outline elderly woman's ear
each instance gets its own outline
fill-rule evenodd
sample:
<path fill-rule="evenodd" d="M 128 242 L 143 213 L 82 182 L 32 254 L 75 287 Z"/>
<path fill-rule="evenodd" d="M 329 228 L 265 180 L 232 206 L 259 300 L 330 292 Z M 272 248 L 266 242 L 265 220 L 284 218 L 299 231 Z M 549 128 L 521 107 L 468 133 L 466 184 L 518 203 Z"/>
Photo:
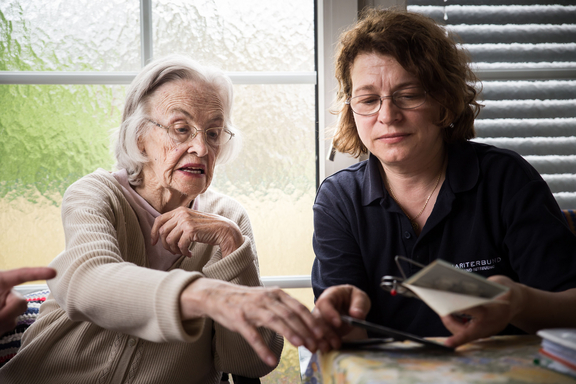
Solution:
<path fill-rule="evenodd" d="M 140 154 L 145 155 L 146 155 L 146 151 L 144 143 L 144 136 L 146 135 L 146 131 L 144 128 L 142 132 L 140 132 L 140 133 L 136 139 L 136 144 L 140 152 Z"/>

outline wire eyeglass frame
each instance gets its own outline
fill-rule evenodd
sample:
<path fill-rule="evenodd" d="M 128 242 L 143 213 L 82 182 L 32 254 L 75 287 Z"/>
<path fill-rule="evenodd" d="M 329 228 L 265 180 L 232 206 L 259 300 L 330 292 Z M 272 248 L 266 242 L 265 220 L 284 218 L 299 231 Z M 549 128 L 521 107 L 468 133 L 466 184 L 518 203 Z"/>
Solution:
<path fill-rule="evenodd" d="M 203 130 L 187 123 L 177 123 L 165 126 L 151 119 L 146 119 L 151 123 L 161 128 L 166 130 L 168 135 L 173 142 L 178 145 L 182 144 L 190 140 L 193 140 L 198 134 L 198 132 L 204 132 L 204 142 L 208 145 L 214 147 L 218 147 L 227 143 L 236 135 L 225 127 L 216 127 L 208 128 Z M 184 133 L 179 137 L 174 127 L 178 125 L 189 128 L 190 132 L 188 134 Z M 210 133 L 218 133 L 213 141 L 209 136 Z"/>
<path fill-rule="evenodd" d="M 421 106 L 426 102 L 427 96 L 427 92 L 420 87 L 408 87 L 410 88 L 405 88 L 395 91 L 392 95 L 386 96 L 382 96 L 375 94 L 367 94 L 351 97 L 346 100 L 345 104 L 349 105 L 352 111 L 356 114 L 363 116 L 368 116 L 376 114 L 381 110 L 382 104 L 384 99 L 391 99 L 393 104 L 400 109 L 407 110 L 415 109 Z M 378 107 L 374 107 L 368 112 L 362 111 L 357 111 L 359 104 L 362 100 L 368 102 L 375 103 L 378 99 Z M 417 90 L 417 93 L 406 93 L 411 90 Z"/>

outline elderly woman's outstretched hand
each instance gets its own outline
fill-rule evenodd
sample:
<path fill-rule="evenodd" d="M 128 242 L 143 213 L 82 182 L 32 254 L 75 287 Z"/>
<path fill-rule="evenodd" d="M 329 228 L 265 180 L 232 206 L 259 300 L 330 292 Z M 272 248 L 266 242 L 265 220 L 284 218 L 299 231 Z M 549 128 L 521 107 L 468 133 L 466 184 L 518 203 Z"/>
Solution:
<path fill-rule="evenodd" d="M 257 330 L 258 327 L 266 327 L 281 334 L 295 346 L 304 346 L 313 352 L 320 348 L 324 350 L 329 350 L 328 342 L 334 342 L 336 336 L 322 320 L 314 317 L 305 306 L 278 288 L 248 287 L 235 285 L 230 283 L 214 279 L 200 278 L 189 285 L 182 293 L 180 297 L 180 304 L 182 319 L 187 320 L 205 316 L 209 317 L 223 326 L 242 335 L 262 360 L 270 366 L 274 366 L 278 363 L 275 356 L 270 350 Z"/>
<path fill-rule="evenodd" d="M 152 245 L 156 244 L 160 238 L 165 248 L 174 254 L 181 254 L 186 256 L 190 256 L 189 246 L 192 242 L 196 242 L 220 246 L 222 257 L 225 257 L 242 245 L 243 241 L 242 233 L 236 223 L 224 217 L 219 215 L 201 212 L 184 207 L 179 207 L 156 218 L 151 231 Z"/>

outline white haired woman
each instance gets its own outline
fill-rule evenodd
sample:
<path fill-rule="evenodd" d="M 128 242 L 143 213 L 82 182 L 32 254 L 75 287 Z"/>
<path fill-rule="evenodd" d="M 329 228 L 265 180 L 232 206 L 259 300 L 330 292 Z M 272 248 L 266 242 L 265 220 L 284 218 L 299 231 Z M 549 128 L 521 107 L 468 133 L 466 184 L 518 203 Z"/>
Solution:
<path fill-rule="evenodd" d="M 249 377 L 264 376 L 277 364 L 283 345 L 282 333 L 293 344 L 314 350 L 319 346 L 337 345 L 338 341 L 324 323 L 312 316 L 304 306 L 280 290 L 262 288 L 252 230 L 247 214 L 237 201 L 209 189 L 215 165 L 231 158 L 239 147 L 239 132 L 231 125 L 232 87 L 230 80 L 221 72 L 201 66 L 186 57 L 174 56 L 152 62 L 143 69 L 129 88 L 116 148 L 117 172 L 111 173 L 100 169 L 71 185 L 65 194 L 62 205 L 62 216 L 66 239 L 66 249 L 50 264 L 59 274 L 48 283 L 51 294 L 41 308 L 38 319 L 23 336 L 21 350 L 0 372 L 0 382 L 29 383 L 41 379 L 45 383 L 79 382 L 102 383 L 217 383 L 222 371 Z"/>

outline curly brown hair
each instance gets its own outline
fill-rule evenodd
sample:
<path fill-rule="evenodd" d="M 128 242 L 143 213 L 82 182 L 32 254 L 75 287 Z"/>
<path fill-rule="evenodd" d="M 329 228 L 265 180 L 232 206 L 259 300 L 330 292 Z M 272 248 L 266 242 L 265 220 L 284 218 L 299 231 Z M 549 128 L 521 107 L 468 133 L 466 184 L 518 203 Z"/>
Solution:
<path fill-rule="evenodd" d="M 337 96 L 337 105 L 334 111 L 339 117 L 333 141 L 334 147 L 339 151 L 356 157 L 368 152 L 357 132 L 352 110 L 345 102 L 352 94 L 351 68 L 357 56 L 362 53 L 375 53 L 392 56 L 408 72 L 416 77 L 430 96 L 438 102 L 440 107 L 438 126 L 444 127 L 444 141 L 449 142 L 464 141 L 475 137 L 474 121 L 483 106 L 476 101 L 478 93 L 474 86 L 481 83 L 469 67 L 470 57 L 464 50 L 457 47 L 457 36 L 449 33 L 433 20 L 420 14 L 391 9 L 384 10 L 368 9 L 361 14 L 359 22 L 341 35 L 336 56 L 336 75 L 339 85 Z"/>

